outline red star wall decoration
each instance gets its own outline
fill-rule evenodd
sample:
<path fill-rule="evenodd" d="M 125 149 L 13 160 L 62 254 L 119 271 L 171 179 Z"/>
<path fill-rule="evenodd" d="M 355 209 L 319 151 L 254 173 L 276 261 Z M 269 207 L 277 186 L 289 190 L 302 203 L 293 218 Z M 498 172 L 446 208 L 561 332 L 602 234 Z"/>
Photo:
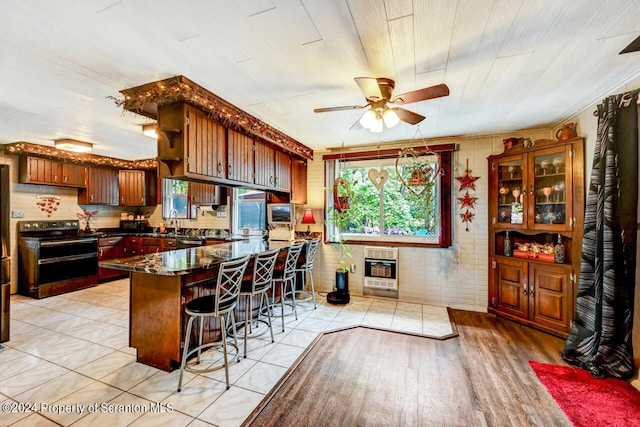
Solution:
<path fill-rule="evenodd" d="M 475 208 L 475 204 L 478 199 L 478 198 L 470 196 L 468 190 L 467 190 L 464 196 L 465 197 L 457 198 L 457 199 L 461 204 L 460 209 L 464 209 L 466 207 Z"/>
<path fill-rule="evenodd" d="M 475 214 L 469 211 L 469 209 L 465 209 L 467 210 L 459 216 L 462 218 L 462 223 L 466 223 L 466 227 L 465 231 L 469 231 L 468 223 L 472 222 L 472 220 L 475 215 Z"/>
<path fill-rule="evenodd" d="M 464 176 L 455 177 L 461 184 L 458 192 L 468 188 L 475 191 L 476 190 L 475 186 L 475 182 L 481 177 L 475 177 L 471 175 L 471 171 L 468 167 L 468 158 L 465 164 L 467 164 Z"/>

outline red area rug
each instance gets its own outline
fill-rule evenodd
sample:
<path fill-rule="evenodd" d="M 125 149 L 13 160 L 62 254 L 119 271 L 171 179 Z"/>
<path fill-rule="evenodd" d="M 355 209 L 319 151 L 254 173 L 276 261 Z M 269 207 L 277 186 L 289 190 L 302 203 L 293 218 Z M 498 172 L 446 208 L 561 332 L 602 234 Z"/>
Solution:
<path fill-rule="evenodd" d="M 553 365 L 530 361 L 530 366 L 567 417 L 575 427 L 609 426 L 623 427 L 640 426 L 640 392 L 629 383 L 625 381 L 611 378 L 601 379 L 596 379 L 587 371 L 571 367 Z"/>

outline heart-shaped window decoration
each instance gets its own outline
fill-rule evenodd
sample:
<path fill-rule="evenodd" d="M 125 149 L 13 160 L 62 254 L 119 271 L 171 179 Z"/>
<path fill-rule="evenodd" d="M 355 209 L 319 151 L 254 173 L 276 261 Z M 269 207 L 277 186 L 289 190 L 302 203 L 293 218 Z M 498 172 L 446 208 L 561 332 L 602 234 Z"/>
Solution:
<path fill-rule="evenodd" d="M 431 188 L 435 185 L 437 179 L 442 175 L 441 160 L 439 153 L 433 151 L 427 147 L 419 152 L 414 147 L 407 147 L 399 151 L 395 164 L 398 177 L 402 184 L 410 191 L 417 196 L 421 195 L 427 190 Z M 429 161 L 432 156 L 437 160 Z"/>
<path fill-rule="evenodd" d="M 379 192 L 382 187 L 387 181 L 389 176 L 388 171 L 384 169 L 380 171 L 376 169 L 370 169 L 368 172 L 368 177 Z"/>

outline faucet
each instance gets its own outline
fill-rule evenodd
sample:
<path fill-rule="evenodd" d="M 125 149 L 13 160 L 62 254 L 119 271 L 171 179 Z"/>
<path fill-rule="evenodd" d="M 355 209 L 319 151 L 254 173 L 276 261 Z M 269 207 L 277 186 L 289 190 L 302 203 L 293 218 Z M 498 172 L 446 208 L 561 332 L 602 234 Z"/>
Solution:
<path fill-rule="evenodd" d="M 175 208 L 170 210 L 168 219 L 169 219 L 170 224 L 174 224 L 174 234 L 178 235 L 178 213 L 176 209 Z"/>

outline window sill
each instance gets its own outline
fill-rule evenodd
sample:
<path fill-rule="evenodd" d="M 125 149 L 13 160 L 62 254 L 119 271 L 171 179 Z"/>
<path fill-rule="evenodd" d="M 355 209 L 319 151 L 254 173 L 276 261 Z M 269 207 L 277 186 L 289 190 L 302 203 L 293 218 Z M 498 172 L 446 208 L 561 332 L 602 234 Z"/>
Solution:
<path fill-rule="evenodd" d="M 440 248 L 439 238 L 435 237 L 405 236 L 405 237 L 390 235 L 377 236 L 373 235 L 343 234 L 344 243 L 348 244 L 378 246 L 395 246 L 418 247 L 425 247 Z"/>

